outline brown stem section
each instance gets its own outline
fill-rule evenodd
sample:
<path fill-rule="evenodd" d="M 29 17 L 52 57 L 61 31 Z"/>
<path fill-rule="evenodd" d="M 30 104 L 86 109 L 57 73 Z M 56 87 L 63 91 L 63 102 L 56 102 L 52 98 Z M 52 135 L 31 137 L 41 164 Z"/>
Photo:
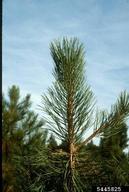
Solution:
<path fill-rule="evenodd" d="M 73 98 L 71 93 L 68 97 L 67 115 L 68 123 L 68 136 L 69 142 L 68 140 L 69 144 L 69 161 L 68 172 L 67 185 L 69 192 L 74 192 L 73 178 L 75 163 L 75 159 L 74 150 L 75 152 L 74 147 L 75 149 L 74 144 L 74 134 L 73 119 Z"/>

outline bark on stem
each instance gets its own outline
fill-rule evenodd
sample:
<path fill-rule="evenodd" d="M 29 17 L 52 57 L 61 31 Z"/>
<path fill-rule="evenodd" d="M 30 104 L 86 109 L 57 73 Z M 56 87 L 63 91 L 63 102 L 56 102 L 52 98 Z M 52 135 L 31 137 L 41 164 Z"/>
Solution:
<path fill-rule="evenodd" d="M 74 192 L 73 177 L 75 164 L 74 155 L 74 135 L 73 120 L 73 99 L 72 94 L 69 94 L 68 99 L 67 113 L 68 125 L 68 135 L 69 139 L 68 137 L 69 141 L 69 165 L 68 167 L 69 171 L 68 169 L 69 174 L 68 181 L 67 183 L 69 192 Z"/>

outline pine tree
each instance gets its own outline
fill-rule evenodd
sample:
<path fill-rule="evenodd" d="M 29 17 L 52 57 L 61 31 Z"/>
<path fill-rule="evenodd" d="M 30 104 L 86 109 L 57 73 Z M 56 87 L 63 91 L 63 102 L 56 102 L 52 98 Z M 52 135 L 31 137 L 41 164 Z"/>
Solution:
<path fill-rule="evenodd" d="M 55 67 L 54 74 L 56 81 L 53 88 L 49 90 L 50 100 L 46 95 L 45 100 L 46 106 L 46 110 L 51 117 L 54 121 L 55 125 L 53 123 L 52 126 L 54 127 L 53 131 L 60 137 L 66 140 L 68 144 L 68 151 L 69 157 L 67 169 L 65 174 L 66 176 L 66 180 L 65 187 L 67 191 L 75 191 L 74 187 L 74 183 L 75 171 L 74 172 L 75 164 L 75 158 L 77 143 L 82 139 L 81 137 L 85 132 L 88 127 L 90 122 L 89 118 L 92 110 L 92 105 L 90 105 L 93 99 L 93 94 L 89 87 L 84 85 L 84 53 L 83 46 L 78 43 L 80 42 L 76 39 L 70 40 L 70 43 L 67 39 L 63 39 L 62 45 L 60 42 L 52 43 L 51 46 L 51 54 L 55 63 Z M 48 123 L 50 126 L 50 121 Z"/>
<path fill-rule="evenodd" d="M 20 103 L 19 100 L 20 95 L 19 90 L 16 86 L 11 86 L 13 87 L 9 89 L 8 94 L 9 98 L 10 99 L 6 100 L 3 94 L 2 105 L 2 153 L 3 161 L 2 165 L 3 169 L 3 182 L 4 188 L 3 186 L 3 191 L 14 191 L 14 186 L 16 182 L 16 178 L 13 173 L 14 173 L 15 169 L 15 165 L 13 162 L 13 158 L 14 150 L 19 146 L 16 146 L 16 142 L 17 138 L 16 139 L 15 131 L 17 130 L 17 126 L 19 122 L 23 119 L 24 119 L 26 113 L 30 105 L 30 95 L 27 95 Z M 22 133 L 21 136 L 22 138 Z"/>
<path fill-rule="evenodd" d="M 125 92 L 121 93 L 116 104 L 112 106 L 110 113 L 107 114 L 103 111 L 98 117 L 98 113 L 94 122 L 94 131 L 88 138 L 84 138 L 87 129 L 92 127 L 93 122 L 92 120 L 93 116 L 92 116 L 94 104 L 94 97 L 92 92 L 89 86 L 86 82 L 84 70 L 85 65 L 84 56 L 84 48 L 82 44 L 75 38 L 68 40 L 67 38 L 63 38 L 62 42 L 58 41 L 53 42 L 50 47 L 51 53 L 54 63 L 54 73 L 55 81 L 52 88 L 49 88 L 48 92 L 48 96 L 43 96 L 43 103 L 46 107 L 44 109 L 49 116 L 49 120 L 46 120 L 48 128 L 54 132 L 59 139 L 66 142 L 67 149 L 66 153 L 67 159 L 66 168 L 64 174 L 64 190 L 69 192 L 82 191 L 82 189 L 79 184 L 79 175 L 77 171 L 77 164 L 81 148 L 89 142 L 96 136 L 101 134 L 102 136 L 104 129 L 106 135 L 109 136 L 111 135 L 111 126 L 113 129 L 113 135 L 117 130 L 117 129 L 129 114 L 129 95 Z"/>
<path fill-rule="evenodd" d="M 100 152 L 103 163 L 104 167 L 103 168 L 108 176 L 109 177 L 107 183 L 111 185 L 115 184 L 118 185 L 128 185 L 129 183 L 128 179 L 128 175 L 129 163 L 127 159 L 127 155 L 125 154 L 123 150 L 128 147 L 128 137 L 127 133 L 128 127 L 126 123 L 123 123 L 119 128 L 119 132 L 116 134 L 109 137 L 104 136 L 101 140 L 100 145 Z"/>
<path fill-rule="evenodd" d="M 129 139 L 128 138 L 127 132 L 128 128 L 127 124 L 125 123 L 121 124 L 121 125 L 119 129 L 119 132 L 116 134 L 109 137 L 107 137 L 104 135 L 103 139 L 102 137 L 100 143 L 101 153 L 103 153 L 103 157 L 105 155 L 109 157 L 109 156 L 111 157 L 113 155 L 118 154 L 118 155 L 122 154 L 124 149 L 127 148 L 128 144 L 127 144 Z"/>
<path fill-rule="evenodd" d="M 25 98 L 21 99 L 20 96 L 20 91 L 18 87 L 14 86 L 10 87 L 8 93 L 8 98 L 7 100 L 3 94 L 2 105 L 2 158 L 3 180 L 3 192 L 10 191 L 8 192 L 15 191 L 22 191 L 24 188 L 27 177 L 27 172 L 32 170 L 29 170 L 29 163 L 31 162 L 27 162 L 30 155 L 36 156 L 36 150 L 40 149 L 39 148 L 39 146 L 43 145 L 43 131 L 39 129 L 41 129 L 44 123 L 42 120 L 38 120 L 38 115 L 36 114 L 32 111 L 30 109 L 31 104 L 30 99 L 30 95 L 27 95 Z"/>

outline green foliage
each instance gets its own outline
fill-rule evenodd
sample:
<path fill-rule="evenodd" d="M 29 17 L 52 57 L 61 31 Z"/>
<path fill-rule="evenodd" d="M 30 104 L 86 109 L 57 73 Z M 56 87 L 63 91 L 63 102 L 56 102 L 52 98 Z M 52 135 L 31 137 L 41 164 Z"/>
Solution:
<path fill-rule="evenodd" d="M 125 92 L 122 92 L 117 101 L 116 104 L 112 105 L 110 113 L 104 111 L 96 114 L 96 118 L 94 121 L 92 116 L 94 104 L 94 99 L 93 94 L 89 86 L 86 81 L 84 71 L 85 62 L 84 59 L 84 49 L 82 45 L 77 38 L 72 38 L 69 40 L 66 38 L 64 38 L 60 41 L 55 41 L 51 44 L 50 48 L 52 57 L 54 62 L 54 69 L 53 73 L 55 78 L 55 82 L 54 82 L 52 87 L 48 89 L 48 95 L 43 96 L 43 109 L 47 114 L 49 118 L 46 121 L 48 127 L 62 142 L 61 146 L 66 153 L 68 157 L 65 170 L 64 171 L 64 191 L 73 192 L 80 191 L 82 190 L 80 182 L 81 169 L 77 169 L 77 162 L 81 162 L 85 155 L 82 151 L 82 148 L 95 137 L 100 135 L 108 138 L 121 132 L 121 127 L 125 122 L 129 114 L 129 94 Z M 94 132 L 87 138 L 83 138 L 86 134 L 87 129 L 94 127 Z"/>
<path fill-rule="evenodd" d="M 64 172 L 66 176 L 66 181 L 64 185 L 66 191 L 73 191 L 80 190 L 77 182 L 76 175 L 78 175 L 74 169 L 74 162 L 76 146 L 83 138 L 82 138 L 86 131 L 89 127 L 92 116 L 93 104 L 93 94 L 89 86 L 85 82 L 84 67 L 85 63 L 84 58 L 84 50 L 83 46 L 78 39 L 74 38 L 69 40 L 67 38 L 63 38 L 62 42 L 58 41 L 52 42 L 50 48 L 52 57 L 54 61 L 54 71 L 53 73 L 56 81 L 54 82 L 53 87 L 48 89 L 49 95 L 43 96 L 43 101 L 45 104 L 45 109 L 44 107 L 45 112 L 49 115 L 49 120 L 46 121 L 49 128 L 52 132 L 56 134 L 60 140 L 65 141 L 67 146 L 67 153 L 69 153 L 67 161 L 69 162 L 65 169 Z"/>
<path fill-rule="evenodd" d="M 55 137 L 52 133 L 48 141 L 48 146 L 49 150 L 53 150 L 57 149 L 58 146 L 56 140 L 55 141 Z"/>
<path fill-rule="evenodd" d="M 128 127 L 126 123 L 124 123 L 120 125 L 118 130 L 119 130 L 117 134 L 113 135 L 109 136 L 111 137 L 105 137 L 108 136 L 104 134 L 104 137 L 102 138 L 101 139 L 100 145 L 101 153 L 103 153 L 103 157 L 104 155 L 109 156 L 111 156 L 117 154 L 121 154 L 126 147 L 127 149 L 128 143 L 127 145 L 128 141 L 128 137 L 127 133 Z"/>
<path fill-rule="evenodd" d="M 105 137 L 105 136 L 101 139 L 100 146 L 100 152 L 101 158 L 103 161 L 104 166 L 103 166 L 106 171 L 105 172 L 108 176 L 109 178 L 107 182 L 107 184 L 114 185 L 112 184 L 127 186 L 129 185 L 129 179 L 128 181 L 129 175 L 129 174 L 127 170 L 129 169 L 129 162 L 126 155 L 123 150 L 127 147 L 128 139 L 127 132 L 128 126 L 124 123 L 118 127 L 118 133 L 109 137 Z"/>
<path fill-rule="evenodd" d="M 30 109 L 31 104 L 30 99 L 30 95 L 28 95 L 24 98 L 21 101 L 20 96 L 20 92 L 18 87 L 14 86 L 13 86 L 9 89 L 8 94 L 8 98 L 7 100 L 3 94 L 2 105 L 2 128 L 3 132 L 2 137 L 2 157 L 3 179 L 3 190 L 4 192 L 9 191 L 23 191 L 27 181 L 29 178 L 29 169 L 28 165 L 32 163 L 27 162 L 29 162 L 29 157 L 37 154 L 37 150 L 43 148 L 44 141 L 43 136 L 43 132 L 41 129 L 44 123 L 42 120 L 38 120 L 38 115 L 36 114 L 32 111 Z M 25 164 L 27 163 L 27 167 Z"/>
<path fill-rule="evenodd" d="M 93 99 L 93 94 L 89 86 L 85 85 L 84 70 L 84 50 L 83 45 L 79 43 L 78 39 L 74 38 L 69 41 L 64 38 L 62 42 L 56 41 L 52 43 L 50 48 L 51 50 L 51 54 L 55 64 L 54 69 L 54 76 L 56 80 L 52 88 L 48 88 L 49 96 L 43 96 L 43 102 L 45 105 L 45 110 L 49 116 L 48 125 L 53 132 L 62 139 L 69 140 L 68 129 L 69 122 L 68 118 L 72 118 L 71 119 L 73 128 L 74 135 L 73 135 L 75 142 L 78 142 L 89 126 L 91 116 L 91 112 L 93 105 L 91 104 Z M 71 100 L 72 104 L 72 111 L 68 111 L 68 101 Z M 70 113 L 72 113 L 70 117 Z"/>

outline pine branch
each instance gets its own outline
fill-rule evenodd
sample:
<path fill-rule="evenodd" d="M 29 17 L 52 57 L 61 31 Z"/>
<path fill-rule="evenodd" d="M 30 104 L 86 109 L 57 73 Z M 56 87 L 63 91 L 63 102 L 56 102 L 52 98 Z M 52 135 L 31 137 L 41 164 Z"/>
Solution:
<path fill-rule="evenodd" d="M 119 125 L 120 125 L 125 121 L 128 116 L 129 118 L 129 94 L 125 91 L 121 93 L 119 98 L 118 99 L 117 103 L 111 107 L 111 111 L 109 115 L 106 117 L 104 117 L 104 114 L 103 114 L 100 127 L 95 130 L 87 139 L 80 144 L 77 149 L 79 150 L 82 146 L 86 144 L 90 141 L 96 136 L 101 133 L 105 132 L 105 135 L 106 133 L 108 137 L 112 136 L 112 134 L 117 134 L 119 130 Z M 113 129 L 112 131 L 110 130 Z"/>

